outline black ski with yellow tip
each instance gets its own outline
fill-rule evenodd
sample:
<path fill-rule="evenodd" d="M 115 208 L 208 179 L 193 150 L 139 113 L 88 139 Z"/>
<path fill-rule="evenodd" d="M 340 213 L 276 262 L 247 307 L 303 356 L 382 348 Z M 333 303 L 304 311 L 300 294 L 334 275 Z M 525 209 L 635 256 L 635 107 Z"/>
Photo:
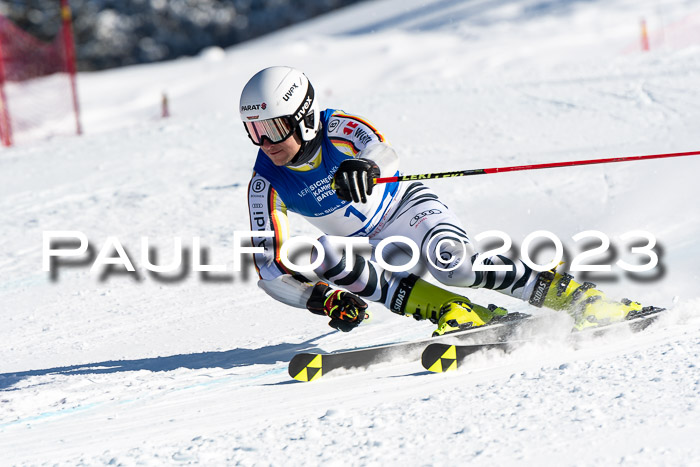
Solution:
<path fill-rule="evenodd" d="M 410 345 L 399 344 L 359 349 L 326 354 L 318 353 L 300 353 L 295 355 L 289 363 L 288 371 L 291 377 L 300 381 L 314 381 L 333 371 L 342 369 L 365 368 L 378 363 L 392 360 L 396 357 L 402 359 L 418 359 L 428 342 L 414 343 Z"/>
<path fill-rule="evenodd" d="M 465 345 L 446 343 L 431 343 L 425 347 L 421 357 L 421 363 L 426 370 L 438 373 L 456 370 L 464 361 L 469 356 L 479 351 L 497 349 L 508 353 L 529 341 L 527 340 L 515 341 L 489 343 L 483 343 L 479 345 Z M 642 331 L 655 322 L 667 309 L 655 307 L 647 307 L 630 315 L 626 320 L 603 326 L 587 328 L 579 331 L 573 331 L 568 340 L 574 342 L 586 337 L 599 337 L 619 329 L 627 329 L 633 332 Z"/>
<path fill-rule="evenodd" d="M 466 345 L 437 343 L 429 344 L 424 350 L 421 357 L 421 362 L 424 368 L 429 371 L 438 373 L 456 370 L 459 364 L 465 360 L 468 356 L 480 351 L 497 349 L 506 352 L 512 349 L 514 343 L 490 343 Z"/>
<path fill-rule="evenodd" d="M 388 362 L 397 363 L 405 361 L 417 361 L 421 356 L 425 347 L 433 343 L 444 342 L 462 342 L 467 346 L 474 346 L 476 351 L 483 347 L 480 342 L 502 342 L 511 337 L 515 331 L 532 324 L 534 327 L 541 318 L 519 313 L 512 313 L 488 325 L 463 331 L 417 341 L 412 341 L 331 353 L 300 353 L 295 355 L 289 363 L 288 371 L 291 377 L 300 381 L 314 381 L 331 372 L 342 369 L 366 368 L 376 364 Z"/>

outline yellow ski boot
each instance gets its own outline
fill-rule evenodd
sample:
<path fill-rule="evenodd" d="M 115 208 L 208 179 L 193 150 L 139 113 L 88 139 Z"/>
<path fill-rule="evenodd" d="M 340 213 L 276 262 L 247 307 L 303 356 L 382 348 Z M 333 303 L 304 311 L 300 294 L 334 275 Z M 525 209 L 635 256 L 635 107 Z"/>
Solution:
<path fill-rule="evenodd" d="M 646 312 L 654 307 L 643 308 L 640 303 L 625 299 L 618 302 L 607 298 L 605 294 L 595 288 L 595 284 L 588 282 L 581 284 L 575 282 L 570 274 L 561 274 L 551 271 L 546 271 L 539 275 L 530 303 L 536 306 L 543 306 L 557 310 L 565 310 L 575 319 L 574 329 L 581 330 L 586 328 L 602 326 L 627 319 L 632 315 Z"/>
<path fill-rule="evenodd" d="M 494 313 L 489 309 L 473 304 L 467 300 L 463 299 L 447 303 L 441 309 L 441 315 L 438 321 L 438 328 L 433 332 L 433 336 L 437 336 L 452 332 L 456 332 L 488 324 L 494 317 Z M 502 310 L 505 312 L 501 307 L 496 310 Z"/>
<path fill-rule="evenodd" d="M 433 337 L 459 331 L 488 324 L 495 318 L 507 315 L 507 310 L 491 305 L 487 308 L 473 303 L 465 297 L 451 292 L 429 283 L 415 275 L 411 275 L 401 281 L 391 303 L 390 310 L 398 314 L 412 316 L 418 320 L 426 319 L 438 325 L 437 329 L 433 332 Z"/>

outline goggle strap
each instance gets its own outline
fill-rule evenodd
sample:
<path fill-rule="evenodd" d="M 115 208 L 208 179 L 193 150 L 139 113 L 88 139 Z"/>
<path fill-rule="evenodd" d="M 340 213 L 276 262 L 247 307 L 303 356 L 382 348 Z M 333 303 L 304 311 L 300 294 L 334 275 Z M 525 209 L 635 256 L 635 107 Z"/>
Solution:
<path fill-rule="evenodd" d="M 303 120 L 308 113 L 314 101 L 315 96 L 314 89 L 310 82 L 308 82 L 307 92 L 299 107 L 297 109 L 292 116 L 297 124 Z"/>

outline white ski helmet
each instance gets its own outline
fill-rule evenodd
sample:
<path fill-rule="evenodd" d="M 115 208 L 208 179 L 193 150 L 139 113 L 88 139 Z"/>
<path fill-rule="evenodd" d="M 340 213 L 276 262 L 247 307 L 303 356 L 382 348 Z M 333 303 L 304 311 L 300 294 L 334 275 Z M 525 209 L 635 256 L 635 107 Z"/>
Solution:
<path fill-rule="evenodd" d="M 284 141 L 298 128 L 302 142 L 312 141 L 320 129 L 320 110 L 314 94 L 314 90 L 308 79 L 301 71 L 285 66 L 275 66 L 261 70 L 250 79 L 243 89 L 240 100 L 240 115 L 250 139 L 258 146 L 262 145 L 262 138 L 266 137 L 273 143 Z"/>

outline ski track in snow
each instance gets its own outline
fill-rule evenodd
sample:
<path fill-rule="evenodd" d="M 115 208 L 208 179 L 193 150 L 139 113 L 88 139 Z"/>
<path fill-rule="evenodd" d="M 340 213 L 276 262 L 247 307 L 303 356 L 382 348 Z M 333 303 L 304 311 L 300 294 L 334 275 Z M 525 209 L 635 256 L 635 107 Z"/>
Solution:
<path fill-rule="evenodd" d="M 505 356 L 496 352 L 475 354 L 458 372 L 436 375 L 424 371 L 418 362 L 386 363 L 364 371 L 337 372 L 310 384 L 289 379 L 286 363 L 297 352 L 318 349 L 332 351 L 430 336 L 433 325 L 399 317 L 371 304 L 372 320 L 348 335 L 332 331 L 320 317 L 276 303 L 256 287 L 253 267 L 232 273 L 233 231 L 250 228 L 244 199 L 255 153 L 241 127 L 236 107 L 241 86 L 258 68 L 287 63 L 306 71 L 325 107 L 339 107 L 368 117 L 383 130 L 400 154 L 405 173 L 700 150 L 700 100 L 700 2 L 612 1 L 384 0 L 362 3 L 217 54 L 78 76 L 86 135 L 31 142 L 0 153 L 0 465 L 462 465 L 700 465 L 700 321 L 698 215 L 700 157 L 434 181 L 431 185 L 463 221 L 471 236 L 494 228 L 509 233 L 516 247 L 534 230 L 548 229 L 561 237 L 569 257 L 580 250 L 570 236 L 585 230 L 598 229 L 613 239 L 612 261 L 635 258 L 616 237 L 631 230 L 647 230 L 657 236 L 660 263 L 651 279 L 614 269 L 612 275 L 585 275 L 611 295 L 668 307 L 676 294 L 682 298 L 669 315 L 641 334 L 620 332 L 573 344 L 565 338 L 570 319 L 557 314 L 539 339 Z M 75 229 L 88 235 L 93 259 L 109 236 L 118 236 L 139 273 L 90 274 L 91 260 L 60 266 L 52 275 L 42 271 L 42 231 Z M 178 272 L 155 276 L 144 269 L 141 240 L 150 238 L 157 265 L 173 260 L 173 236 L 182 237 L 186 263 Z M 210 263 L 227 265 L 227 273 L 201 275 L 188 270 L 193 237 L 200 237 Z M 534 312 L 521 302 L 485 289 L 466 292 L 475 303 L 497 303 L 513 311 Z M 639 53 L 639 17 L 646 17 L 653 51 Z M 173 117 L 158 120 L 160 95 L 167 90 Z M 292 236 L 318 234 L 292 215 Z"/>

